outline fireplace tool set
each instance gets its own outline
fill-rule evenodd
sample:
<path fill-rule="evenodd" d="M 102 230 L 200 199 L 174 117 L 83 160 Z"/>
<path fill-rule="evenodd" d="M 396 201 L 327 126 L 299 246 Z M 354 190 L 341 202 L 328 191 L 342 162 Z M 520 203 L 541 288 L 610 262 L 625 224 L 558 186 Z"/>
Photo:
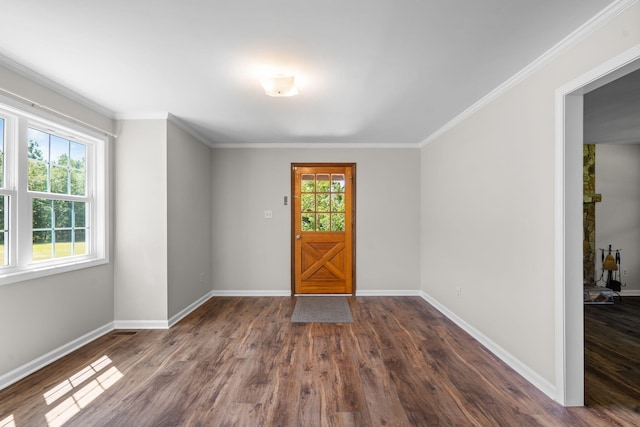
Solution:
<path fill-rule="evenodd" d="M 622 285 L 620 276 L 621 266 L 621 255 L 622 249 L 612 249 L 612 245 L 609 245 L 608 249 L 604 249 L 600 248 L 602 263 L 602 273 L 600 279 L 597 281 L 603 281 L 603 277 L 606 270 L 607 274 L 606 279 L 606 287 L 617 293 L 620 298 L 621 288 L 627 285 Z M 605 252 L 607 253 L 605 257 Z"/>

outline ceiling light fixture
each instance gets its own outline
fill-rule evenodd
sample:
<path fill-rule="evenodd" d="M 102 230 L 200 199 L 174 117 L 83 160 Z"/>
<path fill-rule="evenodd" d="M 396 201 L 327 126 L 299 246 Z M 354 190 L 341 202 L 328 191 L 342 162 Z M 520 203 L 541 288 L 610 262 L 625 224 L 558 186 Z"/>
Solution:
<path fill-rule="evenodd" d="M 274 97 L 287 97 L 297 95 L 298 91 L 295 84 L 295 76 L 282 74 L 279 74 L 261 78 L 260 81 L 265 91 L 266 95 Z"/>

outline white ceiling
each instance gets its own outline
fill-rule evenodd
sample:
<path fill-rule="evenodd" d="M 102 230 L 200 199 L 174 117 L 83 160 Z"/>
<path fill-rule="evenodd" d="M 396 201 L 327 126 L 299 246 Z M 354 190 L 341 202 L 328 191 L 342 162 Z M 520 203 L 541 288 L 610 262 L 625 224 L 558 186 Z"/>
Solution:
<path fill-rule="evenodd" d="M 416 145 L 540 56 L 614 1 L 608 0 L 146 0 L 3 0 L 1 5 L 0 54 L 100 106 L 117 118 L 151 117 L 170 112 L 207 140 L 217 144 L 297 143 L 347 143 Z M 260 69 L 271 66 L 298 73 L 300 95 L 289 98 L 265 97 L 257 79 Z"/>

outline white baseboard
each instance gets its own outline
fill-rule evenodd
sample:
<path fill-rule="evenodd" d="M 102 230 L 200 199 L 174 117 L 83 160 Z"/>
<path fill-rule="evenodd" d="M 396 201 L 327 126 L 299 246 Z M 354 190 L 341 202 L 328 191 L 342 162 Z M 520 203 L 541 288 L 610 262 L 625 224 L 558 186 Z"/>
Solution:
<path fill-rule="evenodd" d="M 169 329 L 169 322 L 166 320 L 115 320 L 114 323 L 115 329 Z"/>
<path fill-rule="evenodd" d="M 421 296 L 421 292 L 418 290 L 356 290 L 356 296 Z"/>
<path fill-rule="evenodd" d="M 285 291 L 276 290 L 266 291 L 241 290 L 214 290 L 211 296 L 227 296 L 231 297 L 254 296 L 264 297 L 275 296 L 291 296 L 291 291 Z M 420 296 L 421 294 L 419 290 L 356 290 L 356 296 Z"/>
<path fill-rule="evenodd" d="M 202 297 L 182 310 L 178 313 L 170 318 L 168 323 L 168 327 L 170 328 L 207 301 L 213 297 L 214 292 L 210 291 Z"/>
<path fill-rule="evenodd" d="M 51 363 L 63 357 L 100 337 L 114 330 L 114 323 L 111 322 L 86 334 L 38 358 L 7 373 L 0 376 L 0 390 L 1 390 L 33 373 Z"/>
<path fill-rule="evenodd" d="M 255 290 L 212 290 L 212 296 L 227 297 L 268 297 L 287 296 L 291 296 L 291 291 L 287 290 L 265 290 L 261 291 Z"/>
<path fill-rule="evenodd" d="M 621 295 L 624 297 L 627 296 L 631 296 L 636 297 L 640 296 L 640 290 L 628 290 L 622 289 Z"/>
<path fill-rule="evenodd" d="M 421 296 L 430 304 L 470 335 L 501 360 L 532 384 L 552 399 L 556 401 L 556 389 L 555 385 L 539 375 L 534 371 L 515 357 L 480 332 L 454 313 L 424 292 L 420 292 Z"/>

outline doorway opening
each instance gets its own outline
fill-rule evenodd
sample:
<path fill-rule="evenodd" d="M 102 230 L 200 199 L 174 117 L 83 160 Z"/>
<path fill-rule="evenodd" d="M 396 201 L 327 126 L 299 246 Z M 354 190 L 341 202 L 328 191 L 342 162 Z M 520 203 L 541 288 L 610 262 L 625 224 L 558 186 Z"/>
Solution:
<path fill-rule="evenodd" d="M 584 118 L 583 99 L 585 94 L 615 80 L 640 68 L 640 45 L 633 48 L 556 90 L 556 122 L 555 213 L 556 233 L 555 250 L 556 328 L 556 400 L 566 406 L 584 406 L 584 357 L 583 270 L 583 127 Z"/>

